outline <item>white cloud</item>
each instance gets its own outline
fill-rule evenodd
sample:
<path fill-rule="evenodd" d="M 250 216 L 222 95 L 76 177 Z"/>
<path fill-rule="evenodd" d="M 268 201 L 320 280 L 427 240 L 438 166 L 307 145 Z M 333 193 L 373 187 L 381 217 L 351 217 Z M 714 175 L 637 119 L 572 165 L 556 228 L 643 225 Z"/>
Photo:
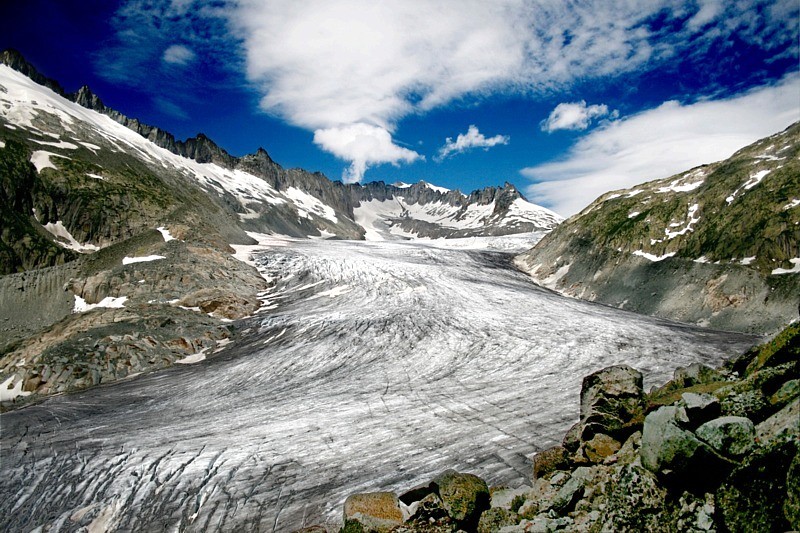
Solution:
<path fill-rule="evenodd" d="M 699 165 L 725 159 L 741 148 L 759 139 L 783 129 L 800 118 L 797 96 L 800 92 L 800 77 L 792 75 L 778 85 L 762 87 L 733 98 L 701 101 L 690 105 L 669 101 L 656 108 L 605 125 L 591 132 L 574 145 L 565 159 L 523 169 L 520 173 L 536 182 L 527 188 L 526 194 L 534 201 L 548 206 L 565 217 L 576 213 L 600 195 L 611 190 L 630 187 L 639 183 L 672 175 Z"/>
<path fill-rule="evenodd" d="M 163 60 L 167 63 L 183 66 L 193 61 L 196 56 L 194 52 L 186 46 L 178 44 L 173 44 L 166 49 L 163 54 Z"/>
<path fill-rule="evenodd" d="M 484 150 L 497 145 L 507 145 L 510 141 L 510 137 L 505 135 L 497 135 L 488 138 L 481 134 L 475 125 L 470 125 L 466 133 L 458 135 L 455 141 L 451 137 L 446 138 L 445 145 L 440 148 L 437 158 L 437 160 L 442 160 L 452 154 L 456 153 L 460 153 L 473 148 L 484 148 Z"/>
<path fill-rule="evenodd" d="M 224 12 L 246 51 L 247 77 L 262 91 L 261 107 L 291 123 L 312 130 L 368 124 L 391 132 L 400 119 L 412 113 L 422 113 L 465 96 L 476 98 L 499 92 L 522 94 L 553 90 L 573 82 L 653 67 L 708 40 L 731 36 L 766 47 L 779 47 L 797 37 L 797 28 L 778 10 L 763 8 L 774 0 L 718 4 L 705 1 L 700 6 L 672 0 L 620 1 L 609 7 L 607 0 L 579 2 L 554 2 L 547 0 L 404 0 L 400 2 L 367 2 L 356 0 L 295 0 L 291 2 L 268 2 L 264 0 L 241 0 L 227 4 Z M 707 31 L 708 23 L 724 19 L 717 32 Z M 777 0 L 791 10 L 792 0 Z"/>
<path fill-rule="evenodd" d="M 372 165 L 386 163 L 397 165 L 401 162 L 410 163 L 423 158 L 418 153 L 394 144 L 390 134 L 386 129 L 362 123 L 358 123 L 340 127 L 319 129 L 314 132 L 314 143 L 340 158 L 351 162 L 350 167 L 343 172 L 342 179 L 344 183 L 353 183 L 360 182 L 367 168 Z"/>
<path fill-rule="evenodd" d="M 540 124 L 541 130 L 550 133 L 559 130 L 583 130 L 587 129 L 591 121 L 608 115 L 611 118 L 617 118 L 618 114 L 617 110 L 609 113 L 607 105 L 603 104 L 587 106 L 586 102 L 582 100 L 581 102 L 567 103 L 561 103 L 556 106 L 547 119 Z"/>

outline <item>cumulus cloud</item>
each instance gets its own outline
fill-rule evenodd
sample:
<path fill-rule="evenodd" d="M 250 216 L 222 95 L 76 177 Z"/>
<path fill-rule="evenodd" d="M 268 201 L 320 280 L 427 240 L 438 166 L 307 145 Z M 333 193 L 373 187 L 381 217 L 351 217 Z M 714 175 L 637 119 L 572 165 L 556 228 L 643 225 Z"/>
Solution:
<path fill-rule="evenodd" d="M 193 61 L 196 56 L 194 52 L 184 45 L 178 44 L 173 44 L 164 51 L 162 58 L 167 63 L 183 66 Z"/>
<path fill-rule="evenodd" d="M 449 137 L 446 140 L 445 144 L 440 148 L 436 159 L 440 161 L 455 153 L 460 153 L 475 148 L 482 148 L 486 150 L 491 147 L 498 145 L 507 145 L 510 141 L 510 137 L 505 135 L 497 135 L 488 138 L 481 134 L 475 125 L 470 125 L 466 133 L 459 134 L 455 140 Z"/>
<path fill-rule="evenodd" d="M 343 183 L 353 183 L 360 182 L 366 170 L 372 165 L 386 163 L 397 165 L 401 162 L 410 163 L 423 158 L 418 153 L 393 143 L 390 133 L 383 128 L 362 123 L 347 125 L 348 126 L 319 129 L 314 132 L 314 143 L 340 158 L 351 162 L 350 167 L 344 170 L 342 177 Z"/>
<path fill-rule="evenodd" d="M 724 43 L 734 34 L 739 41 L 782 54 L 797 40 L 797 0 L 753 0 L 734 2 L 655 0 L 614 2 L 610 9 L 607 0 L 553 2 L 549 0 L 404 0 L 400 2 L 370 2 L 362 0 L 127 0 L 118 17 L 120 46 L 108 52 L 109 57 L 138 57 L 150 45 L 143 33 L 147 28 L 162 28 L 199 51 L 201 44 L 205 63 L 207 54 L 224 47 L 203 45 L 222 31 L 242 48 L 248 81 L 261 93 L 260 105 L 266 112 L 310 131 L 364 124 L 392 132 L 404 117 L 425 112 L 464 98 L 475 100 L 498 93 L 521 95 L 549 93 L 576 82 L 652 68 L 714 42 Z M 126 76 L 132 69 L 107 66 L 108 76 Z"/>
<path fill-rule="evenodd" d="M 741 148 L 761 138 L 781 130 L 800 119 L 797 97 L 800 92 L 800 77 L 794 74 L 777 85 L 761 87 L 739 96 L 726 99 L 707 100 L 685 105 L 675 101 L 666 102 L 658 107 L 602 126 L 581 139 L 572 147 L 565 159 L 523 169 L 521 173 L 535 182 L 525 192 L 534 201 L 548 206 L 565 217 L 576 213 L 600 195 L 610 190 L 630 187 L 639 183 L 669 176 L 700 165 L 725 159 Z"/>
<path fill-rule="evenodd" d="M 561 103 L 556 106 L 547 119 L 540 124 L 541 130 L 550 133 L 559 130 L 583 130 L 587 129 L 591 121 L 595 119 L 607 116 L 612 119 L 618 117 L 618 112 L 615 110 L 610 113 L 606 104 L 588 105 L 583 100 L 579 102 L 569 103 Z"/>

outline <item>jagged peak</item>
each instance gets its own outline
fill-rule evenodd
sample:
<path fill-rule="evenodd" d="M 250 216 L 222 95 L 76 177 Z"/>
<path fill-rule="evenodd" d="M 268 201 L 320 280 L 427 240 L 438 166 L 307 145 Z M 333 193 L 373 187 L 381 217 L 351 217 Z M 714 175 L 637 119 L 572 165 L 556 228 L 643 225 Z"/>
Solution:
<path fill-rule="evenodd" d="M 62 96 L 66 96 L 64 89 L 56 80 L 47 77 L 43 75 L 29 62 L 25 58 L 18 50 L 12 48 L 8 48 L 0 52 L 0 63 L 4 64 L 10 68 L 19 72 L 33 81 L 50 89 Z"/>

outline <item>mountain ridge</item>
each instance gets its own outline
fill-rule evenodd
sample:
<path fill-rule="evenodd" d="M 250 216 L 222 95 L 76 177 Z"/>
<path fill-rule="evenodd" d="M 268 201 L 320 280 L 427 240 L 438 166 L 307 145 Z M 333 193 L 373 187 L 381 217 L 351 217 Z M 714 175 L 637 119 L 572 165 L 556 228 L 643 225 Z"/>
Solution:
<path fill-rule="evenodd" d="M 680 174 L 604 194 L 541 240 L 535 248 L 517 258 L 517 265 L 532 275 L 536 282 L 570 296 L 580 297 L 639 312 L 717 328 L 756 332 L 771 331 L 797 318 L 800 276 L 800 122 L 740 150 L 724 161 L 696 167 Z"/>

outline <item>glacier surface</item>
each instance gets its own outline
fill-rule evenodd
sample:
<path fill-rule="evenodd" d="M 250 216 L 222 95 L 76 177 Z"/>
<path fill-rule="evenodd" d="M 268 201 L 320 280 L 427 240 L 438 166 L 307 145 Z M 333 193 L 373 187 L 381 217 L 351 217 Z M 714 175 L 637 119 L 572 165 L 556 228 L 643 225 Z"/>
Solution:
<path fill-rule="evenodd" d="M 251 257 L 271 283 L 260 314 L 244 321 L 239 341 L 213 357 L 82 393 L 50 398 L 42 403 L 1 415 L 0 530 L 29 531 L 44 525 L 47 531 L 102 530 L 153 531 L 289 531 L 307 524 L 339 522 L 343 500 L 352 492 L 409 488 L 448 468 L 472 472 L 492 482 L 515 486 L 528 480 L 532 454 L 557 442 L 577 417 L 581 378 L 609 364 L 630 364 L 644 372 L 646 387 L 667 380 L 675 367 L 698 361 L 713 365 L 755 342 L 752 337 L 699 329 L 568 298 L 539 287 L 511 267 L 511 254 L 477 249 L 436 247 L 428 243 L 313 241 L 283 241 Z"/>

